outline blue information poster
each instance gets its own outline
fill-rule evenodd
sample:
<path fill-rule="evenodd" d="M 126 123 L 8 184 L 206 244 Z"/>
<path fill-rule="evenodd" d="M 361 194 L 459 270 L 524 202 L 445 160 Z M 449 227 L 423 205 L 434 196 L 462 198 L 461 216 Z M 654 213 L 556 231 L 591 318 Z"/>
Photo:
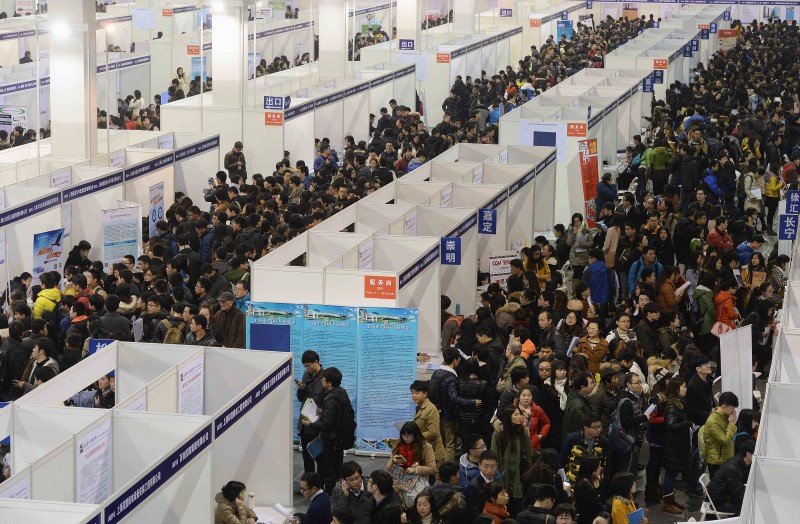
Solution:
<path fill-rule="evenodd" d="M 64 233 L 64 229 L 63 228 L 35 234 L 33 238 L 33 274 L 36 276 L 42 273 L 62 269 L 61 260 L 63 249 L 62 241 Z"/>
<path fill-rule="evenodd" d="M 303 350 L 294 353 L 294 368 L 296 380 L 301 380 L 304 370 L 301 360 L 302 352 L 306 350 L 316 351 L 320 356 L 320 362 L 324 368 L 335 367 L 342 372 L 342 386 L 347 391 L 355 411 L 358 412 L 357 401 L 357 354 L 355 344 L 358 335 L 357 308 L 325 305 L 305 305 L 304 310 Z M 295 402 L 295 413 L 299 414 L 300 407 L 299 402 Z"/>
<path fill-rule="evenodd" d="M 416 309 L 382 308 L 359 308 L 358 365 L 358 395 L 360 407 L 357 413 L 357 449 L 368 451 L 390 451 L 388 439 L 398 439 L 399 432 L 394 423 L 413 420 L 414 406 L 411 401 L 409 387 L 416 377 L 416 368 L 418 313 Z"/>

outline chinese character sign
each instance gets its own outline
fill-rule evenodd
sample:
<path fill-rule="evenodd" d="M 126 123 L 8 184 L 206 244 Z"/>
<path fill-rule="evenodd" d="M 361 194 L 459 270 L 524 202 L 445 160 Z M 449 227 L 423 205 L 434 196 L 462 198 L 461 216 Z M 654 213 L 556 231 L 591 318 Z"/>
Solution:
<path fill-rule="evenodd" d="M 440 250 L 441 256 L 441 265 L 461 265 L 461 237 L 443 237 L 441 240 L 441 246 Z"/>
<path fill-rule="evenodd" d="M 800 190 L 791 190 L 786 192 L 786 215 L 800 215 Z"/>
<path fill-rule="evenodd" d="M 389 277 L 373 275 L 364 275 L 364 298 L 395 299 L 396 297 L 396 279 L 393 277 Z"/>
<path fill-rule="evenodd" d="M 500 17 L 512 17 L 512 9 L 505 9 L 501 8 L 500 11 Z"/>
<path fill-rule="evenodd" d="M 780 240 L 795 240 L 797 236 L 798 216 L 794 215 L 780 215 L 778 236 Z"/>
<path fill-rule="evenodd" d="M 402 50 L 414 50 L 415 46 L 415 43 L 413 39 L 400 39 L 399 44 L 399 49 Z"/>
<path fill-rule="evenodd" d="M 653 83 L 653 78 L 652 74 L 642 79 L 642 89 L 644 93 L 652 93 L 654 92 Z"/>
<path fill-rule="evenodd" d="M 578 141 L 578 147 L 583 188 L 587 225 L 590 227 L 594 227 L 596 223 L 596 212 L 594 203 L 596 196 L 597 184 L 599 180 L 598 152 L 597 139 L 590 139 Z"/>
<path fill-rule="evenodd" d="M 493 235 L 497 233 L 497 209 L 486 209 L 480 208 L 478 214 L 478 234 L 489 234 Z"/>
<path fill-rule="evenodd" d="M 284 110 L 284 98 L 281 96 L 264 96 L 264 110 Z"/>
<path fill-rule="evenodd" d="M 663 84 L 664 82 L 664 71 L 662 70 L 655 70 L 654 73 L 653 80 L 654 84 Z"/>

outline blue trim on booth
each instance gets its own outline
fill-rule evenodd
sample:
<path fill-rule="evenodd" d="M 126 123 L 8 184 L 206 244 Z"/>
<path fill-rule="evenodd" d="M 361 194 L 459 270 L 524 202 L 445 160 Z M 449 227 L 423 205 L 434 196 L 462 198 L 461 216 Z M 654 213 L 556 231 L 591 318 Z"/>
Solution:
<path fill-rule="evenodd" d="M 398 288 L 401 289 L 412 281 L 417 275 L 421 273 L 434 262 L 440 258 L 440 245 L 438 244 L 424 255 L 417 260 L 414 264 L 398 276 Z"/>

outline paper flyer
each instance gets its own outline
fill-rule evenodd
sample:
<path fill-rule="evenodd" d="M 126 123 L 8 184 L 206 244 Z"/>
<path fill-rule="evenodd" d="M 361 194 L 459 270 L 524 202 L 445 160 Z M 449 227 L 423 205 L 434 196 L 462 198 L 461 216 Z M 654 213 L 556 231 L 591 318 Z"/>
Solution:
<path fill-rule="evenodd" d="M 183 364 L 179 369 L 178 403 L 179 409 L 179 414 L 185 414 L 202 415 L 204 404 L 204 370 L 205 358 L 202 354 L 193 360 Z"/>
<path fill-rule="evenodd" d="M 111 474 L 111 463 L 112 459 L 111 446 L 111 422 L 110 417 L 90 431 L 81 436 L 76 436 L 76 499 L 77 503 L 100 504 L 112 495 L 113 489 Z"/>

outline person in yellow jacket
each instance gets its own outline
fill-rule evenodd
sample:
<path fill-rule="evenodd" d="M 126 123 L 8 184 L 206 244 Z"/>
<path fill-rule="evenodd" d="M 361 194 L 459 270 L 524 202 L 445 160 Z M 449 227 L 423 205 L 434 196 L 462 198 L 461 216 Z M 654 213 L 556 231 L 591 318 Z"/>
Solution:
<path fill-rule="evenodd" d="M 38 294 L 33 306 L 33 319 L 41 318 L 45 312 L 54 312 L 61 299 L 61 294 L 58 288 L 58 282 L 55 276 L 48 272 L 40 274 L 41 291 Z"/>
<path fill-rule="evenodd" d="M 766 178 L 764 190 L 764 200 L 767 211 L 767 229 L 766 233 L 772 235 L 776 234 L 773 229 L 773 222 L 780 200 L 780 192 L 784 185 L 782 178 L 778 174 L 771 172 L 767 172 L 765 176 Z"/>
<path fill-rule="evenodd" d="M 638 510 L 633 500 L 636 495 L 636 484 L 634 474 L 627 472 L 616 474 L 612 480 L 609 489 L 612 499 L 611 524 L 628 524 L 629 520 L 628 515 Z M 642 524 L 648 524 L 648 519 L 644 516 L 639 522 Z"/>
<path fill-rule="evenodd" d="M 547 262 L 542 255 L 541 249 L 537 244 L 528 248 L 527 256 L 524 259 L 524 269 L 525 273 L 534 273 L 536 276 L 536 282 L 538 285 L 539 289 L 544 289 L 546 284 L 550 279 L 550 268 Z M 530 282 L 530 286 L 535 283 Z"/>
<path fill-rule="evenodd" d="M 723 392 L 719 399 L 719 406 L 712 411 L 703 427 L 699 445 L 702 450 L 702 454 L 709 468 L 709 474 L 712 478 L 715 472 L 729 459 L 734 456 L 734 436 L 736 432 L 736 409 L 739 403 L 736 395 L 731 392 Z"/>

